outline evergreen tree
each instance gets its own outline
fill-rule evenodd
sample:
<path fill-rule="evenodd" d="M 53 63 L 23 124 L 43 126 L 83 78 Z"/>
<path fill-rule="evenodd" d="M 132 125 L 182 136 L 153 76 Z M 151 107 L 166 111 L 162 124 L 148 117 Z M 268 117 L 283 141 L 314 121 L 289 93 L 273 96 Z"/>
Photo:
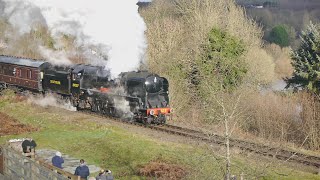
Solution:
<path fill-rule="evenodd" d="M 275 26 L 271 31 L 269 35 L 269 39 L 268 40 L 272 43 L 278 44 L 279 46 L 284 47 L 289 46 L 289 35 L 285 26 L 283 25 L 277 25 L 279 26 Z"/>
<path fill-rule="evenodd" d="M 200 75 L 203 81 L 210 79 L 211 80 L 216 80 L 220 83 L 217 83 L 220 88 L 221 84 L 224 89 L 231 90 L 241 83 L 243 78 L 247 72 L 247 65 L 241 57 L 245 51 L 245 47 L 242 41 L 237 39 L 226 32 L 215 28 L 213 28 L 210 32 L 208 37 L 208 41 L 206 45 L 204 45 L 204 54 L 202 59 L 197 63 L 199 72 L 200 70 Z"/>
<path fill-rule="evenodd" d="M 301 45 L 297 50 L 292 53 L 292 64 L 294 68 L 294 73 L 292 78 L 287 80 L 288 86 L 293 85 L 297 85 L 301 87 L 305 88 L 314 92 L 319 92 L 320 88 L 320 33 L 319 35 L 320 30 L 319 26 L 318 26 L 311 23 L 307 28 L 307 30 L 302 32 L 301 39 Z"/>

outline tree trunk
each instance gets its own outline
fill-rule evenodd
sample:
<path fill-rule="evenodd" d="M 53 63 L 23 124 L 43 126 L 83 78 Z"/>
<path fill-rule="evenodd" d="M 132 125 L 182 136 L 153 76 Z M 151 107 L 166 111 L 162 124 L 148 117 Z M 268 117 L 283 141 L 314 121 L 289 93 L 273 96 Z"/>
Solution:
<path fill-rule="evenodd" d="M 230 148 L 229 135 L 228 120 L 226 117 L 225 122 L 225 129 L 226 145 L 226 180 L 230 180 L 231 172 L 230 167 L 231 169 L 230 153 Z"/>

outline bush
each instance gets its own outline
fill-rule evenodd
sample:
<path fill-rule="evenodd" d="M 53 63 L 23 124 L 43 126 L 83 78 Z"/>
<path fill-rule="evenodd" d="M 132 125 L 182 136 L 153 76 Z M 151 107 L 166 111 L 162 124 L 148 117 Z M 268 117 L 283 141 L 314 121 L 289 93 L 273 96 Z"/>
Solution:
<path fill-rule="evenodd" d="M 279 142 L 287 142 L 294 143 L 298 148 L 302 146 L 309 149 L 316 150 L 320 150 L 320 134 L 318 130 L 320 127 L 319 114 L 317 110 L 320 106 L 319 99 L 311 94 L 305 92 L 301 92 L 297 94 L 277 94 L 270 92 L 263 94 L 256 92 L 252 92 L 245 97 L 242 102 L 242 109 L 246 109 L 245 114 L 245 118 L 241 124 L 242 129 L 259 137 Z"/>
<path fill-rule="evenodd" d="M 204 48 L 204 54 L 202 59 L 197 63 L 201 79 L 201 81 L 206 81 L 207 78 L 216 80 L 219 85 L 221 84 L 224 89 L 229 90 L 234 88 L 241 83 L 243 78 L 247 71 L 247 66 L 242 57 L 245 51 L 244 44 L 239 40 L 231 36 L 227 33 L 217 29 L 213 28 L 210 32 L 208 36 L 208 41 Z"/>
<path fill-rule="evenodd" d="M 293 72 L 293 68 L 291 64 L 291 56 L 290 58 L 291 49 L 289 48 L 282 48 L 279 46 L 275 44 L 271 44 L 266 46 L 266 50 L 268 54 L 269 54 L 273 57 L 275 65 L 275 71 L 277 78 L 281 79 L 291 77 Z"/>
<path fill-rule="evenodd" d="M 269 42 L 277 44 L 282 47 L 290 46 L 289 45 L 289 35 L 287 31 L 285 26 L 283 25 L 277 25 L 279 26 L 275 26 L 271 31 L 268 38 Z"/>

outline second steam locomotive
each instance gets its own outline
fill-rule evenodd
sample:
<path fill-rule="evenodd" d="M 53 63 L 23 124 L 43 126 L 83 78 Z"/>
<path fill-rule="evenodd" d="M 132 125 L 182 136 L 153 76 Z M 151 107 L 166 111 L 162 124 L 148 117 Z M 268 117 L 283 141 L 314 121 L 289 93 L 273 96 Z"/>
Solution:
<path fill-rule="evenodd" d="M 79 109 L 89 109 L 94 112 L 100 113 L 115 117 L 118 117 L 150 124 L 150 123 L 161 124 L 165 123 L 171 113 L 171 109 L 169 105 L 169 84 L 166 78 L 160 76 L 146 71 L 140 71 L 124 72 L 120 74 L 118 78 L 111 80 L 108 73 L 103 67 L 80 64 L 76 65 L 62 66 L 56 66 L 48 62 L 8 56 L 0 56 L 0 89 L 6 88 L 12 86 L 21 89 L 45 94 L 50 93 L 58 94 L 65 99 L 69 100 L 73 105 Z"/>

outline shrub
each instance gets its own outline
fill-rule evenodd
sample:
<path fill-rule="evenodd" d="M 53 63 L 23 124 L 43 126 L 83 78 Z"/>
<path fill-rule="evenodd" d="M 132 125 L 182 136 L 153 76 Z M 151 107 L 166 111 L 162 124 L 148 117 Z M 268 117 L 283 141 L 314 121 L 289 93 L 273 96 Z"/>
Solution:
<path fill-rule="evenodd" d="M 282 48 L 279 46 L 275 44 L 271 44 L 266 46 L 266 50 L 268 54 L 269 54 L 273 57 L 275 65 L 275 72 L 278 78 L 280 79 L 284 78 L 291 77 L 293 72 L 293 68 L 291 64 L 291 56 L 290 58 L 291 49 L 289 48 Z"/>
<path fill-rule="evenodd" d="M 213 28 L 210 32 L 208 36 L 208 41 L 206 45 L 204 45 L 204 54 L 200 61 L 197 63 L 201 79 L 201 81 L 206 81 L 206 79 L 215 79 L 220 84 L 222 84 L 223 88 L 227 90 L 234 88 L 241 83 L 243 78 L 247 71 L 247 66 L 242 57 L 245 51 L 244 44 L 239 40 L 231 36 L 227 33 L 217 29 Z"/>
<path fill-rule="evenodd" d="M 270 141 L 294 143 L 298 148 L 302 146 L 309 149 L 318 150 L 320 149 L 320 134 L 318 130 L 320 127 L 319 115 L 317 110 L 320 106 L 319 99 L 311 94 L 310 93 L 302 92 L 295 94 L 277 94 L 272 92 L 268 92 L 263 94 L 251 91 L 251 93 L 246 95 L 246 98 L 242 99 L 242 109 L 245 109 L 245 119 L 240 123 L 243 130 L 262 138 L 269 139 Z"/>
<path fill-rule="evenodd" d="M 268 37 L 269 42 L 277 44 L 283 47 L 289 46 L 289 35 L 287 31 L 285 26 L 283 25 L 279 25 L 272 28 L 272 29 L 269 35 L 269 39 Z"/>

